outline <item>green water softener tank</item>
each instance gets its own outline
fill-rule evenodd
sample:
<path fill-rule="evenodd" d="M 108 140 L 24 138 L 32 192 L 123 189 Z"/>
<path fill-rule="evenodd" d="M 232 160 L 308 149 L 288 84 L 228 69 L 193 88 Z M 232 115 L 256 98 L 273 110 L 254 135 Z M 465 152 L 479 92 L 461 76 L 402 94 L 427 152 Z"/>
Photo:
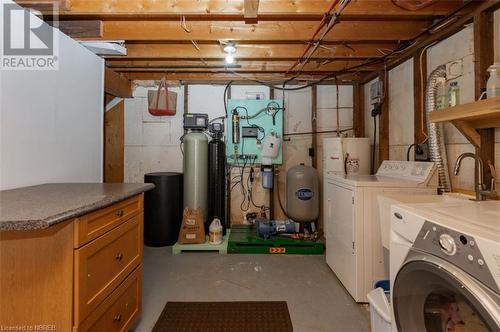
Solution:
<path fill-rule="evenodd" d="M 205 220 L 207 217 L 207 206 L 208 184 L 208 138 L 204 133 L 197 131 L 191 131 L 184 136 L 183 141 L 183 145 L 184 157 L 183 161 L 184 181 L 184 207 L 201 210 Z"/>
<path fill-rule="evenodd" d="M 288 169 L 287 178 L 287 215 L 293 220 L 297 222 L 312 222 L 317 220 L 319 216 L 319 180 L 317 170 L 312 167 L 301 164 Z"/>

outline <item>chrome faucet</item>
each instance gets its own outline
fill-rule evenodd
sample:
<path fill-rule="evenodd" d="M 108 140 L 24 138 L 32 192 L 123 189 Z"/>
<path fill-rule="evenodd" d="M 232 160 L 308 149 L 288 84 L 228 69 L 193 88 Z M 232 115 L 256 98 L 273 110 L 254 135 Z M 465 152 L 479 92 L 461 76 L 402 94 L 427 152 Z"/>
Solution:
<path fill-rule="evenodd" d="M 463 153 L 457 158 L 454 169 L 454 174 L 458 176 L 462 160 L 469 157 L 475 160 L 475 178 L 474 182 L 475 192 L 475 201 L 483 201 L 488 198 L 492 198 L 496 197 L 496 193 L 493 186 L 490 190 L 486 190 L 483 181 L 483 173 L 484 169 L 483 162 L 481 158 L 475 154 L 471 153 Z"/>

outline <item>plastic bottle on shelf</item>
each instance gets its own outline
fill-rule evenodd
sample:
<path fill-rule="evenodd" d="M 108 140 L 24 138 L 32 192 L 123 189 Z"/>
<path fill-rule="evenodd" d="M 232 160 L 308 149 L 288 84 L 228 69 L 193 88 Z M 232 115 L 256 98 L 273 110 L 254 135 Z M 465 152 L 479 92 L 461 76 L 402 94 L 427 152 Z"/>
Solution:
<path fill-rule="evenodd" d="M 448 107 L 449 103 L 448 102 L 448 91 L 446 83 L 446 80 L 443 78 L 438 78 L 437 84 L 436 99 L 436 108 L 439 109 Z"/>
<path fill-rule="evenodd" d="M 495 63 L 488 68 L 488 72 L 490 73 L 490 76 L 487 82 L 487 98 L 491 98 L 500 96 L 500 63 Z"/>
<path fill-rule="evenodd" d="M 450 83 L 449 94 L 449 106 L 452 107 L 456 106 L 460 104 L 460 88 L 458 84 L 459 83 L 455 81 Z"/>

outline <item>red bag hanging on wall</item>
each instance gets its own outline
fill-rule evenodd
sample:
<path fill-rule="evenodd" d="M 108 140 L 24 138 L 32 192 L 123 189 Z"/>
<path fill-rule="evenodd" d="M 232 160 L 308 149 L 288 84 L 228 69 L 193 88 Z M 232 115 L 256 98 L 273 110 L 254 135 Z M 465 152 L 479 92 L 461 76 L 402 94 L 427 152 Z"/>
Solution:
<path fill-rule="evenodd" d="M 166 78 L 162 78 L 157 91 L 151 90 L 148 91 L 148 95 L 149 107 L 148 109 L 150 114 L 156 116 L 175 116 L 176 112 L 177 93 L 168 91 L 168 86 Z"/>

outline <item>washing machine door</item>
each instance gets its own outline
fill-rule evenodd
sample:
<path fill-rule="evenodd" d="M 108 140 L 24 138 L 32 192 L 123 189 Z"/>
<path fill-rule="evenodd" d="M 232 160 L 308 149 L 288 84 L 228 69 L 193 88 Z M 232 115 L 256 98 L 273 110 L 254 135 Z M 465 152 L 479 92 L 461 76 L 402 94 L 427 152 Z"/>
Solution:
<path fill-rule="evenodd" d="M 392 291 L 392 298 L 395 321 L 399 332 L 414 331 L 442 332 L 481 331 L 500 331 L 500 300 L 498 292 L 493 291 L 485 286 L 468 274 L 455 266 L 435 256 L 421 254 L 414 256 L 403 265 L 396 276 Z"/>

